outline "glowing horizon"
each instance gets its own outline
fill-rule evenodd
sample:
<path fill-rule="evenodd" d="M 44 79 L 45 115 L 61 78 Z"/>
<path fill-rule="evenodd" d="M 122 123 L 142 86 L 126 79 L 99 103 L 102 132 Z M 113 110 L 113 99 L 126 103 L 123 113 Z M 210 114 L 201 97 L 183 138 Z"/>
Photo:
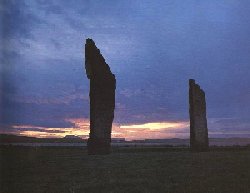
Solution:
<path fill-rule="evenodd" d="M 189 138 L 189 121 L 162 121 L 160 122 L 149 122 L 138 124 L 123 124 L 113 123 L 112 127 L 112 131 L 111 138 L 124 138 L 128 141 L 134 140 L 151 139 L 156 139 L 179 138 Z M 86 140 L 89 136 L 89 119 L 81 118 L 72 118 L 65 121 L 72 123 L 73 127 L 43 127 L 32 125 L 12 125 L 13 132 L 2 132 L 2 133 L 19 135 L 31 137 L 44 138 L 62 138 L 68 135 L 74 135 Z M 209 135 L 227 135 L 249 135 L 248 131 L 241 130 L 237 132 L 228 132 L 226 133 L 222 131 L 210 131 Z"/>
<path fill-rule="evenodd" d="M 121 124 L 113 123 L 112 128 L 112 138 L 124 138 L 127 140 L 141 139 L 154 138 L 152 139 L 159 138 L 165 138 L 184 137 L 188 137 L 186 131 L 189 126 L 189 122 L 170 122 L 165 121 L 161 122 L 153 122 L 138 124 Z M 59 138 L 65 137 L 67 135 L 73 135 L 78 136 L 82 138 L 88 138 L 89 132 L 89 120 L 82 118 L 78 118 L 74 119 L 69 119 L 65 120 L 75 125 L 72 127 L 62 128 L 40 127 L 32 125 L 15 125 L 11 127 L 17 130 L 13 134 L 23 135 L 31 137 L 46 138 L 54 137 Z"/>

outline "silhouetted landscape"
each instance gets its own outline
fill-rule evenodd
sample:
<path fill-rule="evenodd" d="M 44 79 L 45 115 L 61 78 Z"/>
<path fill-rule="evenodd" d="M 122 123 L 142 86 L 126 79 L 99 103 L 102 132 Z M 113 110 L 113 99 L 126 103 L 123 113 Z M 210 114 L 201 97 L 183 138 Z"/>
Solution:
<path fill-rule="evenodd" d="M 70 145 L 71 146 L 87 146 L 87 140 L 76 136 L 67 136 L 63 138 L 41 138 L 22 136 L 4 134 L 0 134 L 0 145 L 4 145 L 27 146 L 42 146 L 44 143 L 44 146 L 57 146 L 57 145 L 64 146 Z M 189 147 L 190 139 L 171 138 L 173 139 L 152 139 L 136 140 L 132 140 L 128 141 L 124 138 L 111 138 L 111 146 L 128 146 L 133 147 L 140 146 L 138 147 L 149 146 L 176 146 Z M 235 146 L 250 146 L 250 138 L 210 138 L 210 146 L 218 146 L 218 147 L 222 146 L 226 147 Z"/>

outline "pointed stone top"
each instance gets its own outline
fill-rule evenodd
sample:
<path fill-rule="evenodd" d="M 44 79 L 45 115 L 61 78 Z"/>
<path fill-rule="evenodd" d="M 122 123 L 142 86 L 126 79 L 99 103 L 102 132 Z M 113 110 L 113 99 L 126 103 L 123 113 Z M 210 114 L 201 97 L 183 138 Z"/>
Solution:
<path fill-rule="evenodd" d="M 204 93 L 203 89 L 201 89 L 200 85 L 196 83 L 194 79 L 189 79 L 189 84 L 190 88 L 195 88 L 200 90 L 201 94 L 205 95 L 205 91 Z"/>
<path fill-rule="evenodd" d="M 91 44 L 95 45 L 95 43 L 92 39 L 88 38 L 86 40 L 86 44 Z"/>
<path fill-rule="evenodd" d="M 195 79 L 189 79 L 189 82 L 195 82 Z"/>
<path fill-rule="evenodd" d="M 109 67 L 104 58 L 100 52 L 100 50 L 96 47 L 95 43 L 92 39 L 88 38 L 87 40 L 86 38 L 85 51 L 85 66 L 87 77 L 89 78 L 100 77 L 98 78 L 110 75 L 114 75 L 111 72 Z"/>
<path fill-rule="evenodd" d="M 90 38 L 88 38 L 87 37 L 86 42 L 90 41 L 94 41 Z"/>
<path fill-rule="evenodd" d="M 194 79 L 189 79 L 189 84 L 191 85 L 195 85 L 196 84 Z"/>

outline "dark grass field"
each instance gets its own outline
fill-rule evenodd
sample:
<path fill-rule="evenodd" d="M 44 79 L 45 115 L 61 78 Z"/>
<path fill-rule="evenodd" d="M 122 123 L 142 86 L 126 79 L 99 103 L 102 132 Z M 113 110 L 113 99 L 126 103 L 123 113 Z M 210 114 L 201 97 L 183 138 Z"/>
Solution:
<path fill-rule="evenodd" d="M 1 172 L 1 193 L 44 193 L 103 192 L 148 192 L 181 193 L 250 193 L 250 148 L 214 148 L 208 152 L 196 153 L 189 152 L 189 149 L 173 148 L 122 148 L 114 149 L 112 155 L 96 156 L 87 156 L 86 149 L 74 147 L 67 148 L 59 147 L 1 147 L 0 174 Z"/>

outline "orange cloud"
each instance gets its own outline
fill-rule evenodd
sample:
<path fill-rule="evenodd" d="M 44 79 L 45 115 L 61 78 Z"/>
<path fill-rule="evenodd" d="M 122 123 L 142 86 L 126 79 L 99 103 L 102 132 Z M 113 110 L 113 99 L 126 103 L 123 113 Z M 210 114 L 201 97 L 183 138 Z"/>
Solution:
<path fill-rule="evenodd" d="M 189 126 L 189 122 L 151 122 L 153 123 L 148 123 L 133 125 L 121 125 L 120 128 L 128 129 L 132 128 L 136 129 L 137 128 L 142 128 L 152 130 L 158 130 L 162 129 L 171 128 L 177 129 Z"/>
<path fill-rule="evenodd" d="M 63 137 L 67 135 L 75 135 L 84 138 L 89 135 L 89 120 L 87 119 L 67 119 L 66 121 L 73 123 L 74 127 L 62 128 L 56 128 L 40 127 L 32 125 L 17 125 L 11 126 L 16 129 L 18 134 L 27 136 L 36 137 L 42 137 L 47 138 L 52 137 L 59 138 Z"/>
<path fill-rule="evenodd" d="M 162 138 L 176 138 L 174 137 L 187 138 L 188 136 L 188 132 L 189 122 L 168 122 L 164 121 L 166 122 L 153 122 L 140 124 L 124 125 L 117 126 L 113 127 L 113 133 L 115 133 L 117 137 L 123 137 L 129 140 L 136 139 L 144 139 L 149 138 L 153 139 L 153 138 L 157 139 Z"/>

